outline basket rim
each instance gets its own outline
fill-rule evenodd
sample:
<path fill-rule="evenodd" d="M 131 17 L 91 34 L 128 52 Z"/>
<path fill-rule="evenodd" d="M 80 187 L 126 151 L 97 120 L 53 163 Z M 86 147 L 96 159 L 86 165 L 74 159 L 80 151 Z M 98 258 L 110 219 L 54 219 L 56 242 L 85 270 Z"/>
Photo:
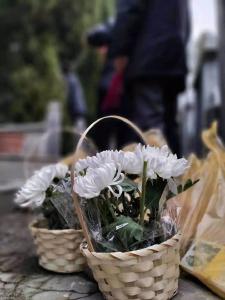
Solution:
<path fill-rule="evenodd" d="M 176 233 L 174 236 L 160 244 L 155 244 L 151 246 L 144 248 L 132 251 L 122 252 L 119 251 L 115 252 L 92 252 L 88 249 L 86 241 L 83 241 L 80 246 L 81 251 L 84 253 L 86 252 L 89 256 L 90 254 L 99 258 L 105 259 L 107 255 L 112 258 L 118 259 L 119 258 L 115 256 L 128 255 L 130 255 L 130 258 L 135 257 L 133 256 L 139 255 L 143 252 L 147 250 L 147 251 L 151 250 L 153 252 L 159 252 L 163 250 L 163 248 L 173 247 L 173 245 L 169 245 L 168 241 L 175 242 L 179 242 L 181 238 L 181 232 Z M 160 247 L 162 248 L 160 249 L 156 249 Z"/>
<path fill-rule="evenodd" d="M 60 232 L 67 233 L 72 233 L 76 232 L 79 233 L 83 233 L 82 229 L 57 229 L 59 230 L 54 229 L 50 229 L 42 227 L 37 227 L 38 223 L 39 225 L 41 221 L 46 220 L 44 219 L 36 219 L 29 224 L 29 228 L 33 231 L 38 231 L 44 233 L 49 233 L 49 232 L 54 234 L 55 232 L 56 234 Z"/>

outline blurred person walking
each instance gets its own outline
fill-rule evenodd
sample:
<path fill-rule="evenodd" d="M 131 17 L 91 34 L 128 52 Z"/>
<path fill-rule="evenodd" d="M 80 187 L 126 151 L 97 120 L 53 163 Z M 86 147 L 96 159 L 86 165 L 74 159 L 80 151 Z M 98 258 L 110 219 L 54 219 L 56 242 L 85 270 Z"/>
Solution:
<path fill-rule="evenodd" d="M 65 82 L 66 88 L 66 92 L 67 104 L 69 115 L 75 129 L 78 133 L 82 133 L 86 128 L 86 123 L 87 111 L 86 102 L 81 84 L 79 79 L 75 72 L 73 71 L 69 62 L 64 62 L 63 67 L 63 74 Z"/>
<path fill-rule="evenodd" d="M 177 95 L 183 91 L 185 87 L 185 79 L 187 71 L 186 60 L 186 46 L 189 34 L 189 23 L 188 0 L 118 0 L 116 21 L 113 32 L 110 51 L 110 55 L 114 60 L 114 66 L 118 72 L 125 72 L 125 89 L 123 99 L 123 115 L 129 118 L 144 130 L 152 128 L 158 128 L 162 130 L 166 137 L 171 148 L 174 152 L 179 153 L 178 127 L 176 119 L 177 109 Z"/>
<path fill-rule="evenodd" d="M 102 64 L 102 69 L 97 89 L 97 96 L 98 100 L 96 109 L 98 118 L 114 114 L 121 114 L 121 103 L 123 80 L 123 75 L 121 72 L 117 72 L 114 67 L 113 60 L 109 58 L 108 52 L 111 41 L 112 35 L 112 31 L 114 27 L 115 20 L 110 18 L 107 22 L 97 25 L 88 31 L 87 36 L 87 41 L 90 46 L 95 48 L 97 52 L 100 57 Z M 101 124 L 96 126 L 93 130 L 93 138 L 98 147 L 101 151 L 111 147 L 111 144 L 116 144 L 120 144 L 120 136 L 119 123 L 106 120 L 103 125 Z M 115 141 L 112 143 L 112 139 Z"/>
<path fill-rule="evenodd" d="M 108 51 L 111 40 L 111 35 L 114 24 L 114 19 L 111 19 L 106 22 L 99 24 L 91 28 L 87 33 L 87 41 L 88 45 L 95 49 L 96 49 L 98 55 L 102 66 L 100 77 L 98 82 L 97 91 L 97 108 L 96 106 L 97 113 L 97 117 L 102 117 L 106 112 L 102 109 L 105 97 L 106 97 L 112 79 L 115 72 L 115 69 L 113 65 L 113 61 L 109 59 L 108 55 Z"/>

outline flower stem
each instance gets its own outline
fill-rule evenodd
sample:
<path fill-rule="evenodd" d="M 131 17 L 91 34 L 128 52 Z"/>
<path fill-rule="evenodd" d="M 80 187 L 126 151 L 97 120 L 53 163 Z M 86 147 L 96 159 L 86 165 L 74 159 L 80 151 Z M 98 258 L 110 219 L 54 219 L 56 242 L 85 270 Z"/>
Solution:
<path fill-rule="evenodd" d="M 147 174 L 147 161 L 144 161 L 143 169 L 142 184 L 142 190 L 140 206 L 140 225 L 143 226 L 144 224 L 145 207 L 145 202 L 146 190 Z"/>
<path fill-rule="evenodd" d="M 107 196 L 106 195 L 105 200 L 107 205 L 112 217 L 115 222 L 117 218 L 116 219 L 116 215 L 112 207 L 112 205 Z"/>

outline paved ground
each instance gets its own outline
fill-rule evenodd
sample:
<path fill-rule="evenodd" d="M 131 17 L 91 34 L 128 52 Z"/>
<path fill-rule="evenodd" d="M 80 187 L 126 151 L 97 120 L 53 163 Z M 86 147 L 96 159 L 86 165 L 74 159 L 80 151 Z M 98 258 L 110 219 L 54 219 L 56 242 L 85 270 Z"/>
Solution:
<path fill-rule="evenodd" d="M 15 209 L 12 203 L 13 192 L 8 191 L 4 193 L 0 193 L 0 300 L 67 300 L 80 299 L 101 300 L 103 299 L 99 291 L 96 283 L 86 274 L 60 275 L 46 271 L 39 266 L 32 240 L 29 232 L 27 226 L 33 217 L 28 213 L 22 212 Z M 180 283 L 179 294 L 173 299 L 178 300 L 215 300 L 220 299 L 210 292 L 202 285 L 189 276 L 183 274 Z M 4 173 L 5 175 L 7 171 L 6 168 Z"/>
<path fill-rule="evenodd" d="M 13 212 L 2 214 L 0 220 L 0 300 L 72 300 L 76 299 L 91 300 L 101 300 L 103 299 L 98 290 L 97 284 L 85 274 L 60 275 L 46 271 L 39 267 L 31 237 L 27 228 L 27 224 L 31 221 L 32 217 L 30 214 L 14 210 Z M 173 299 L 178 300 L 214 300 L 219 299 L 208 291 L 204 286 L 187 276 L 183 275 L 180 284 L 179 294 Z M 0 201 L 4 200 L 0 195 Z"/>

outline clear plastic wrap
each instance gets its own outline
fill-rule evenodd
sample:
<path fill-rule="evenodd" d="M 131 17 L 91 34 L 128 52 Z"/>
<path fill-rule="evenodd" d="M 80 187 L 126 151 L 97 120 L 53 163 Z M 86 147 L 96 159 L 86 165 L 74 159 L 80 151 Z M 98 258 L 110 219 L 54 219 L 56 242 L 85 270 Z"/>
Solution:
<path fill-rule="evenodd" d="M 178 230 L 177 225 L 177 215 L 175 219 L 171 209 L 163 209 L 158 218 L 152 220 L 148 210 L 147 212 L 146 210 L 144 226 L 141 226 L 138 219 L 138 211 L 133 213 L 134 219 L 127 215 L 124 215 L 120 212 L 128 211 L 132 215 L 131 211 L 129 211 L 130 207 L 125 207 L 126 202 L 114 198 L 109 205 L 115 205 L 114 202 L 119 201 L 119 209 L 116 215 L 111 215 L 111 211 L 109 207 L 106 209 L 102 202 L 106 200 L 96 198 L 94 199 L 81 199 L 81 205 L 89 231 L 91 236 L 95 251 L 100 252 L 111 252 L 120 251 L 122 252 L 131 251 L 151 246 L 155 244 L 159 244 L 170 238 L 176 234 Z M 138 203 L 141 199 L 137 198 L 132 200 Z M 102 207 L 106 210 L 102 213 Z M 112 210 L 116 211 L 115 206 Z"/>
<path fill-rule="evenodd" d="M 49 229 L 78 229 L 80 228 L 77 216 L 75 214 L 73 201 L 71 193 L 71 181 L 69 176 L 66 178 L 56 182 L 50 187 L 51 196 L 47 196 L 42 206 L 42 212 L 47 220 Z"/>

